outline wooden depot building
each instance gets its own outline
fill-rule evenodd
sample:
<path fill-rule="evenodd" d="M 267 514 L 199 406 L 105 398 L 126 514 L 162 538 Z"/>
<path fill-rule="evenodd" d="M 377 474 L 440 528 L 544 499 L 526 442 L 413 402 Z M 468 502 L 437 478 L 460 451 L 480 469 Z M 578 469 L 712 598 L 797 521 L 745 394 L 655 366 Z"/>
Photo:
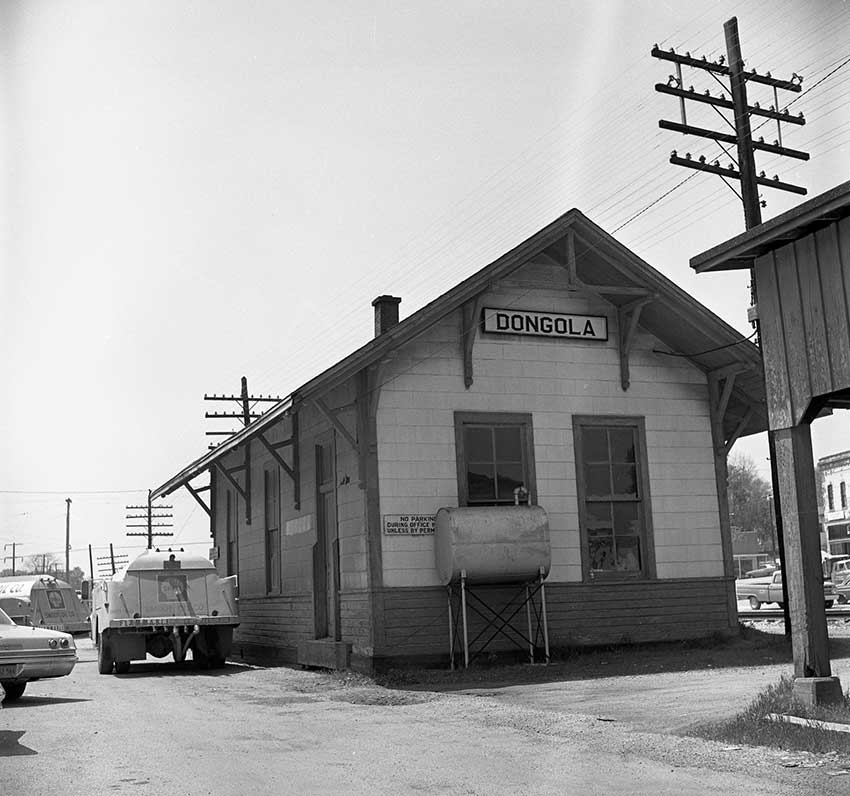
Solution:
<path fill-rule="evenodd" d="M 490 529 L 467 552 L 466 566 L 473 574 L 478 560 L 503 569 L 485 598 L 496 604 L 514 565 L 524 554 L 516 503 L 529 503 L 544 521 L 545 624 L 551 648 L 702 637 L 737 629 L 733 560 L 726 496 L 726 456 L 737 438 L 767 428 L 760 351 L 731 327 L 574 209 L 412 315 L 399 321 L 399 298 L 384 295 L 375 300 L 375 337 L 152 491 L 157 498 L 186 486 L 210 514 L 213 553 L 221 575 L 238 575 L 240 622 L 234 641 L 234 653 L 246 661 L 348 666 L 366 671 L 407 662 L 449 662 L 451 622 L 446 579 L 437 567 L 435 517 L 441 509 L 485 517 Z M 525 627 L 526 608 L 502 615 L 502 623 Z M 487 623 L 473 612 L 468 633 L 474 636 Z M 494 648 L 511 646 L 497 631 Z"/>

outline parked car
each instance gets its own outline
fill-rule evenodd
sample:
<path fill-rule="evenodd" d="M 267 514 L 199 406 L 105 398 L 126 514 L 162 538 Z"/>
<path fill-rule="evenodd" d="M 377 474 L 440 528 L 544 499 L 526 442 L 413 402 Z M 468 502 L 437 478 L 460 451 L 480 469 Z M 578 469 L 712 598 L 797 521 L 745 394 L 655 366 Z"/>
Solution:
<path fill-rule="evenodd" d="M 778 570 L 768 577 L 736 580 L 736 595 L 738 600 L 748 600 L 752 610 L 758 610 L 762 603 L 776 603 L 779 607 L 783 607 L 783 599 L 782 572 Z M 823 580 L 825 608 L 831 608 L 837 599 L 836 588 L 831 580 Z"/>
<path fill-rule="evenodd" d="M 5 701 L 17 700 L 24 692 L 28 681 L 69 675 L 77 661 L 76 649 L 73 637 L 68 633 L 15 624 L 4 611 L 0 608 L 0 684 L 5 692 Z"/>

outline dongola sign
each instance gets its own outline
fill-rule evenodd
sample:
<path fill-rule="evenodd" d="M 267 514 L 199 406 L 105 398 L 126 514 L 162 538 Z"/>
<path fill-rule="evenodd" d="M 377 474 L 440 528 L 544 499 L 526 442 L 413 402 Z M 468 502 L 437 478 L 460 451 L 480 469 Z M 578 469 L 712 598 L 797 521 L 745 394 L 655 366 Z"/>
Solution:
<path fill-rule="evenodd" d="M 510 309 L 484 308 L 484 331 L 494 333 L 531 335 L 604 341 L 608 340 L 607 320 L 606 316 L 575 315 Z"/>

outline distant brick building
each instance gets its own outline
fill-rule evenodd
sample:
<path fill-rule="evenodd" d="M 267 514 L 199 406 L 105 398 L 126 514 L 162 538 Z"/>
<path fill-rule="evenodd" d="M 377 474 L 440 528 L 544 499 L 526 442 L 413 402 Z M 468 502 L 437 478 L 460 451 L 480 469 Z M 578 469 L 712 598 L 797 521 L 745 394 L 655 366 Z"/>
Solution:
<path fill-rule="evenodd" d="M 830 554 L 850 554 L 850 506 L 847 489 L 850 488 L 850 451 L 845 451 L 818 459 L 818 467 L 822 477 L 823 491 L 822 495 L 823 515 L 822 525 L 823 531 L 822 545 Z"/>
<path fill-rule="evenodd" d="M 221 574 L 238 573 L 241 621 L 233 645 L 245 660 L 310 663 L 318 646 L 332 651 L 323 657 L 368 670 L 404 660 L 447 658 L 448 626 L 446 591 L 436 570 L 433 518 L 440 507 L 513 505 L 516 490 L 547 513 L 551 537 L 551 565 L 546 584 L 552 647 L 701 637 L 737 627 L 733 562 L 726 494 L 726 456 L 737 437 L 763 431 L 766 425 L 761 357 L 756 346 L 574 209 L 553 223 L 409 317 L 398 321 L 398 298 L 383 296 L 375 300 L 376 338 L 293 392 L 287 399 L 153 490 L 160 497 L 209 475 L 211 532 Z"/>

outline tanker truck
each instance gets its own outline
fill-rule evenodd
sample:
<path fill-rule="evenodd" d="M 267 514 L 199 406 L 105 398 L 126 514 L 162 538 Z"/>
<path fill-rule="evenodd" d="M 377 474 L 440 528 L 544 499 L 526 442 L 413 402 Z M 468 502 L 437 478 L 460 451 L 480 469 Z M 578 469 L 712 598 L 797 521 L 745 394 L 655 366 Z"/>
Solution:
<path fill-rule="evenodd" d="M 109 578 L 95 581 L 92 591 L 91 635 L 98 651 L 98 669 L 101 674 L 128 673 L 131 661 L 144 660 L 148 654 L 161 659 L 171 654 L 177 663 L 186 660 L 189 651 L 194 662 L 202 668 L 221 668 L 231 650 L 233 630 L 238 624 L 235 576 L 220 579 L 211 561 L 201 556 L 186 551 L 148 550 Z"/>

